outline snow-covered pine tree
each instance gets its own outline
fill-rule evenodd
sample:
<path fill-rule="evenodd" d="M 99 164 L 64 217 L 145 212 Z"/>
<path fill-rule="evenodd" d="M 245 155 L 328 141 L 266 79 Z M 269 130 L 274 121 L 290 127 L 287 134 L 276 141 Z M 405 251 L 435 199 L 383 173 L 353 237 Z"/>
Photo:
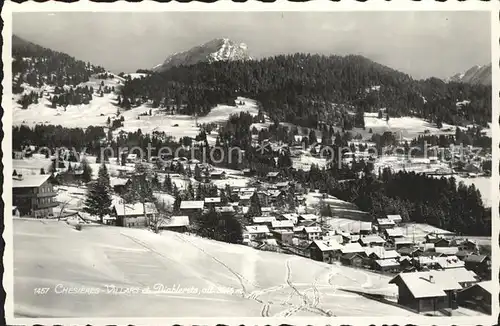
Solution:
<path fill-rule="evenodd" d="M 97 180 L 89 184 L 86 199 L 85 199 L 83 211 L 100 218 L 100 222 L 103 223 L 104 221 L 103 219 L 105 215 L 109 214 L 110 208 L 112 202 L 109 189 L 109 175 L 107 171 L 106 167 L 103 163 L 99 170 Z"/>

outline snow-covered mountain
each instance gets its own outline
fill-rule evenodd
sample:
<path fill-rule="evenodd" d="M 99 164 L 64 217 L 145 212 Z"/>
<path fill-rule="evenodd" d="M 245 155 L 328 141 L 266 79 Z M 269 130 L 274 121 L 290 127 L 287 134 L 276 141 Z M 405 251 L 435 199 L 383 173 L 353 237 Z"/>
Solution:
<path fill-rule="evenodd" d="M 472 84 L 476 84 L 491 85 L 492 81 L 492 77 L 491 64 L 483 66 L 478 65 L 474 66 L 465 72 L 463 73 L 459 73 L 449 78 L 449 81 L 459 82 Z"/>
<path fill-rule="evenodd" d="M 174 66 L 195 64 L 199 62 L 233 61 L 240 60 L 252 60 L 248 53 L 247 45 L 244 43 L 237 43 L 225 38 L 218 38 L 210 41 L 199 46 L 194 47 L 186 51 L 172 54 L 162 63 L 152 68 L 155 71 L 162 71 Z"/>

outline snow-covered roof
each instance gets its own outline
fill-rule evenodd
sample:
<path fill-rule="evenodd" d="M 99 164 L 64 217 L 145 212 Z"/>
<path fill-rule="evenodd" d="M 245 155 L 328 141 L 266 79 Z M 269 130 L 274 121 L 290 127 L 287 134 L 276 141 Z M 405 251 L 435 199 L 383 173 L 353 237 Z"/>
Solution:
<path fill-rule="evenodd" d="M 127 184 L 130 180 L 126 178 L 119 178 L 111 177 L 110 180 L 110 186 L 112 187 L 119 186 L 123 186 Z"/>
<path fill-rule="evenodd" d="M 295 213 L 286 213 L 281 215 L 282 217 L 288 220 L 295 221 L 297 220 L 299 215 Z"/>
<path fill-rule="evenodd" d="M 219 197 L 206 197 L 204 200 L 205 203 L 219 203 L 221 202 L 221 198 Z"/>
<path fill-rule="evenodd" d="M 423 272 L 401 273 L 390 281 L 391 284 L 397 283 L 397 279 L 401 279 L 401 280 L 416 299 L 417 298 L 445 297 L 446 293 L 443 291 L 450 290 L 457 290 L 462 288 L 453 278 L 447 278 L 439 271 L 430 271 L 428 272 Z"/>
<path fill-rule="evenodd" d="M 274 221 L 276 221 L 275 217 L 271 216 L 261 216 L 259 217 L 253 217 L 252 219 L 253 223 L 270 223 Z"/>
<path fill-rule="evenodd" d="M 310 221 L 314 221 L 318 219 L 319 217 L 317 215 L 313 214 L 301 214 L 299 217 L 305 220 Z"/>
<path fill-rule="evenodd" d="M 379 246 L 374 246 L 376 247 L 370 247 L 364 248 L 365 250 L 366 255 L 369 256 L 373 254 L 378 258 L 381 259 L 394 259 L 400 257 L 399 253 L 398 253 L 394 250 L 387 250 L 383 247 Z"/>
<path fill-rule="evenodd" d="M 213 170 L 215 171 L 211 171 L 210 174 L 211 175 L 221 175 L 225 174 L 225 171 L 217 170 Z"/>
<path fill-rule="evenodd" d="M 23 175 L 22 177 L 16 176 L 18 177 L 14 176 L 12 178 L 12 188 L 30 188 L 39 187 L 44 183 L 50 178 L 50 174 L 46 174 L 42 175 Z"/>
<path fill-rule="evenodd" d="M 156 208 L 154 204 L 155 203 L 145 203 L 145 206 L 141 203 L 136 203 L 134 204 L 115 204 L 114 207 L 117 216 L 131 216 L 140 215 L 144 214 L 144 206 L 146 210 L 146 214 L 156 214 L 157 212 Z"/>
<path fill-rule="evenodd" d="M 288 220 L 285 220 L 281 221 L 273 221 L 271 222 L 272 228 L 293 228 L 294 225 L 292 221 Z"/>
<path fill-rule="evenodd" d="M 269 177 L 277 177 L 279 174 L 279 172 L 270 172 L 266 175 Z"/>
<path fill-rule="evenodd" d="M 404 236 L 402 230 L 400 229 L 386 229 L 387 236 L 390 237 L 402 237 Z"/>
<path fill-rule="evenodd" d="M 395 259 L 382 259 L 380 260 L 375 260 L 375 263 L 381 267 L 395 266 L 399 266 L 400 265 L 398 261 Z"/>
<path fill-rule="evenodd" d="M 163 218 L 159 221 L 158 226 L 159 227 L 164 227 L 166 228 L 171 227 L 175 227 L 188 226 L 189 224 L 189 218 L 190 217 L 182 215 L 184 216 L 172 216 L 168 219 Z"/>
<path fill-rule="evenodd" d="M 401 244 L 413 244 L 413 241 L 411 239 L 404 237 L 400 238 L 396 238 L 395 240 L 395 243 L 396 245 Z"/>
<path fill-rule="evenodd" d="M 215 211 L 219 213 L 231 213 L 235 212 L 235 210 L 233 206 L 224 206 L 220 207 L 215 207 Z"/>
<path fill-rule="evenodd" d="M 242 200 L 249 200 L 252 196 L 252 194 L 245 194 L 243 195 L 239 195 L 239 199 Z"/>
<path fill-rule="evenodd" d="M 322 252 L 327 251 L 329 251 L 338 250 L 342 248 L 342 245 L 335 241 L 331 240 L 316 240 L 312 242 L 317 245 L 317 246 Z"/>
<path fill-rule="evenodd" d="M 377 219 L 377 220 L 378 225 L 385 225 L 390 226 L 388 225 L 393 225 L 395 224 L 394 221 L 391 220 L 387 218 L 380 218 L 382 219 Z"/>
<path fill-rule="evenodd" d="M 445 269 L 450 268 L 464 267 L 465 263 L 462 261 L 456 256 L 445 256 L 441 257 L 436 257 L 437 262 L 441 267 Z"/>
<path fill-rule="evenodd" d="M 355 242 L 353 243 L 349 243 L 342 246 L 341 250 L 342 254 L 351 253 L 359 253 L 364 252 L 364 249 L 359 243 Z"/>
<path fill-rule="evenodd" d="M 310 227 L 304 227 L 305 232 L 308 233 L 318 233 L 322 232 L 321 228 L 318 226 L 314 226 Z"/>
<path fill-rule="evenodd" d="M 368 236 L 364 236 L 360 238 L 360 240 L 363 244 L 380 243 L 385 243 L 386 241 L 379 236 L 377 235 L 370 235 Z"/>
<path fill-rule="evenodd" d="M 457 247 L 435 247 L 435 248 L 436 253 L 441 253 L 447 255 L 455 255 L 459 250 L 459 248 Z"/>
<path fill-rule="evenodd" d="M 204 205 L 204 201 L 181 201 L 180 208 L 181 209 L 203 209 Z"/>
<path fill-rule="evenodd" d="M 461 267 L 457 268 L 452 268 L 444 270 L 443 273 L 449 277 L 454 279 L 458 282 L 461 283 L 470 282 L 474 282 L 478 281 L 478 277 L 476 273 L 470 270 L 468 270 L 464 267 Z"/>
<path fill-rule="evenodd" d="M 269 233 L 269 230 L 267 226 L 265 225 L 251 225 L 245 227 L 247 232 L 251 234 L 262 233 Z"/>
<path fill-rule="evenodd" d="M 388 219 L 396 223 L 398 223 L 402 221 L 402 217 L 399 215 L 387 215 L 387 219 Z"/>
<path fill-rule="evenodd" d="M 250 192 L 252 193 L 256 191 L 256 188 L 240 188 L 239 187 L 238 192 Z"/>

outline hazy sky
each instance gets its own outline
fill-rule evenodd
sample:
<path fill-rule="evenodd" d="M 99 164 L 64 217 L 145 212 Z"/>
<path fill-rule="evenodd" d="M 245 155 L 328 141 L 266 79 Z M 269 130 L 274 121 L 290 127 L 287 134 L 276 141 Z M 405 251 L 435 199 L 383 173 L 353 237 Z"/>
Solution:
<path fill-rule="evenodd" d="M 171 12 L 167 13 L 19 13 L 13 14 L 13 32 L 19 36 L 33 42 L 102 66 L 114 72 L 132 72 L 140 68 L 150 68 L 164 61 L 169 54 L 185 50 L 215 38 L 227 37 L 234 41 L 247 43 L 251 56 L 256 58 L 282 53 L 305 52 L 325 54 L 361 54 L 371 59 L 419 78 L 433 76 L 445 78 L 476 65 L 491 63 L 490 34 L 490 14 L 486 12 L 378 12 L 338 13 L 298 12 L 231 12 Z"/>

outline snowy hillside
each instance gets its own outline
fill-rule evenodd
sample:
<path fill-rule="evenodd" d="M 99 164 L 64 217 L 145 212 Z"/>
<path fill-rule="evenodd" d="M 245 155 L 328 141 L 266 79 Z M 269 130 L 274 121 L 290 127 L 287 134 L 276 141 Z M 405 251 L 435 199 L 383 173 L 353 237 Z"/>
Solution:
<path fill-rule="evenodd" d="M 16 219 L 14 223 L 14 262 L 16 269 L 14 282 L 15 312 L 16 316 L 79 317 L 87 316 L 106 317 L 163 317 L 192 316 L 195 308 L 198 317 L 235 316 L 259 317 L 264 316 L 375 316 L 409 316 L 413 314 L 407 310 L 370 300 L 359 295 L 342 291 L 348 289 L 382 294 L 393 298 L 397 292 L 397 287 L 388 284 L 389 277 L 364 270 L 323 263 L 300 257 L 260 251 L 244 246 L 227 244 L 183 234 L 167 232 L 158 235 L 146 230 L 92 226 L 84 227 L 81 232 L 61 221 Z M 84 288 L 93 290 L 93 295 L 76 295 L 67 301 L 67 296 L 55 293 L 57 284 L 60 291 L 66 288 Z M 50 287 L 51 291 L 44 295 L 33 294 L 33 287 Z M 115 291 L 124 287 L 138 292 L 127 294 Z"/>
<path fill-rule="evenodd" d="M 192 65 L 201 62 L 231 61 L 242 60 L 251 60 L 247 50 L 247 45 L 243 43 L 238 44 L 226 38 L 212 40 L 199 46 L 194 47 L 186 51 L 172 54 L 163 63 L 152 68 L 155 71 L 163 71 L 175 66 L 186 65 Z"/>

